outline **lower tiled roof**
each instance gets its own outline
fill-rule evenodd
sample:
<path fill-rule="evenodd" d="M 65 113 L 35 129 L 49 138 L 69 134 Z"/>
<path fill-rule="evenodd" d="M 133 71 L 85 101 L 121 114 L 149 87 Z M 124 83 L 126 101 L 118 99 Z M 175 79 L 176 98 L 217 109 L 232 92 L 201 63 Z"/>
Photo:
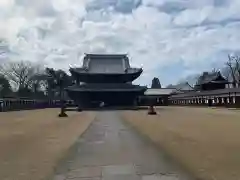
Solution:
<path fill-rule="evenodd" d="M 120 90 L 128 91 L 132 91 L 137 90 L 135 91 L 142 90 L 146 89 L 146 87 L 142 86 L 129 84 L 125 83 L 90 83 L 88 84 L 76 85 L 66 88 L 66 90 L 75 91 L 122 91 Z"/>

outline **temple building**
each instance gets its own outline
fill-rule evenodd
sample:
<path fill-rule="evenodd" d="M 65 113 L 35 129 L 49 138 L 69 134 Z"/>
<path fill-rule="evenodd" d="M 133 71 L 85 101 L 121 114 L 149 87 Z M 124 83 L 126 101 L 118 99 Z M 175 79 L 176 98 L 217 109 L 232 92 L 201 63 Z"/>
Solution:
<path fill-rule="evenodd" d="M 214 72 L 210 73 L 208 72 L 204 72 L 199 78 L 197 84 L 195 86 L 196 90 L 202 91 L 211 90 L 224 89 L 228 83 L 228 81 L 222 76 L 220 72 Z"/>
<path fill-rule="evenodd" d="M 142 68 L 132 68 L 130 65 L 128 56 L 125 54 L 85 54 L 82 67 L 78 68 L 70 68 L 70 72 L 74 78 L 76 82 L 73 86 L 66 88 L 66 90 L 70 98 L 74 100 L 77 105 L 81 108 L 85 108 L 103 105 L 106 106 L 131 106 L 135 104 L 139 96 L 143 95 L 147 87 L 137 85 L 133 85 L 132 82 L 140 76 L 143 72 Z"/>

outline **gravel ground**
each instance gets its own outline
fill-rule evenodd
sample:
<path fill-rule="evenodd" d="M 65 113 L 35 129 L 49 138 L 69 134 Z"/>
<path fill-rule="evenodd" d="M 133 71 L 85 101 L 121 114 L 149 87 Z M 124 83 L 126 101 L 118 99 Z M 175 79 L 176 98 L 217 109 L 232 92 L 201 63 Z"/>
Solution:
<path fill-rule="evenodd" d="M 45 179 L 52 175 L 57 164 L 65 155 L 78 138 L 87 128 L 91 122 L 95 117 L 95 113 L 91 112 L 68 112 L 69 118 L 58 118 L 59 109 L 46 109 L 42 110 L 23 111 L 0 113 L 0 180 L 40 180 Z"/>
<path fill-rule="evenodd" d="M 163 107 L 157 109 L 158 115 L 156 116 L 151 116 L 147 115 L 147 111 L 125 111 L 121 113 L 124 119 L 131 124 L 142 133 L 147 136 L 171 157 L 198 178 L 208 180 L 240 180 L 240 110 L 234 110 L 222 109 L 200 108 L 176 107 Z"/>

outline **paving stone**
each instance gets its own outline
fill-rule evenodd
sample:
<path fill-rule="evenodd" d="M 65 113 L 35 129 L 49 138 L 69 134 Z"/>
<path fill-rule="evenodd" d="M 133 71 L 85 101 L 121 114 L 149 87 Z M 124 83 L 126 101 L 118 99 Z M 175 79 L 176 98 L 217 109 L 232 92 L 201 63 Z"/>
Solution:
<path fill-rule="evenodd" d="M 79 178 L 69 178 L 65 180 L 103 180 L 99 177 L 87 178 L 81 178 L 77 177 Z"/>
<path fill-rule="evenodd" d="M 116 111 L 101 111 L 103 112 L 98 112 L 96 120 L 91 125 L 88 129 L 79 139 L 74 146 L 74 150 L 56 170 L 57 174 L 65 175 L 66 176 L 54 176 L 60 178 L 55 180 L 101 180 L 125 180 L 189 180 L 192 178 L 184 178 L 187 176 L 183 176 L 183 173 L 176 168 L 172 162 L 165 158 L 164 154 L 160 151 L 151 143 L 140 135 L 128 125 L 121 120 Z M 179 176 L 174 176 L 169 174 L 176 174 Z M 67 176 L 67 179 L 63 179 Z M 160 175 L 153 175 L 158 174 Z"/>
<path fill-rule="evenodd" d="M 136 175 L 128 175 L 130 174 L 126 175 L 127 174 L 123 175 L 111 175 L 103 176 L 102 180 L 141 180 L 141 177 Z"/>
<path fill-rule="evenodd" d="M 167 166 L 165 166 L 162 164 L 142 164 L 140 165 L 135 165 L 136 173 L 136 174 L 143 175 L 161 174 L 175 174 L 176 172 L 175 170 L 171 169 Z"/>
<path fill-rule="evenodd" d="M 158 168 L 154 166 L 152 167 L 153 166 L 141 165 L 143 166 L 138 166 L 134 167 L 136 168 L 136 173 L 140 175 L 150 175 L 159 173 L 160 172 L 156 169 Z"/>
<path fill-rule="evenodd" d="M 178 180 L 180 179 L 176 176 L 168 175 L 164 176 L 166 175 L 162 175 L 156 174 L 158 175 L 150 175 L 142 176 L 142 179 L 140 180 Z"/>
<path fill-rule="evenodd" d="M 127 165 L 112 165 L 103 167 L 103 176 L 110 175 L 125 175 L 136 174 L 135 170 L 133 165 L 129 164 L 125 164 Z"/>
<path fill-rule="evenodd" d="M 66 176 L 64 175 L 58 175 L 54 176 L 53 180 L 66 180 Z"/>
<path fill-rule="evenodd" d="M 68 173 L 67 178 L 77 178 L 75 177 L 84 178 L 100 177 L 101 177 L 102 171 L 101 167 L 85 167 L 83 168 L 72 170 Z"/>

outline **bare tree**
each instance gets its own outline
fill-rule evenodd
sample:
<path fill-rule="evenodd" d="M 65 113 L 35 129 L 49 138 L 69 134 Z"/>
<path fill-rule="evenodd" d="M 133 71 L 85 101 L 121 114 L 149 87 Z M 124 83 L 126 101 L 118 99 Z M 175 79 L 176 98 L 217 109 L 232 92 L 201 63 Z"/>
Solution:
<path fill-rule="evenodd" d="M 6 77 L 9 81 L 17 90 L 22 89 L 28 88 L 32 88 L 35 80 L 35 76 L 41 72 L 41 68 L 40 65 L 35 64 L 28 61 L 22 61 L 18 62 L 8 62 L 0 66 L 0 74 L 1 74 Z"/>
<path fill-rule="evenodd" d="M 228 61 L 226 63 L 227 67 L 226 71 L 230 74 L 231 74 L 232 81 L 233 83 L 233 87 L 236 87 L 237 82 L 236 73 L 236 65 L 234 61 L 234 57 L 231 57 L 229 54 L 228 56 Z"/>
<path fill-rule="evenodd" d="M 213 68 L 211 72 L 212 73 L 218 73 L 220 71 L 218 69 L 214 68 Z"/>
<path fill-rule="evenodd" d="M 238 81 L 238 86 L 240 82 L 240 57 L 238 56 L 236 56 L 231 58 L 234 58 L 235 62 L 236 73 L 235 73 L 237 81 Z"/>

